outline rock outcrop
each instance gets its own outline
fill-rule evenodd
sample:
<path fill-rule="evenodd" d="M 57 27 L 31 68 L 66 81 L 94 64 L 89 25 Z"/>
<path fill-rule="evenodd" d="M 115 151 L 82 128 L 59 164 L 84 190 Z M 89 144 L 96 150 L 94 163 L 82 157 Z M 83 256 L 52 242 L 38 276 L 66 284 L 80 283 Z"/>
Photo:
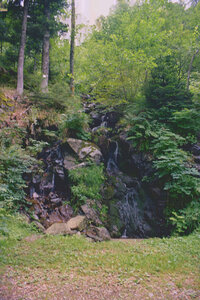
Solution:
<path fill-rule="evenodd" d="M 78 157 L 81 160 L 85 160 L 83 159 L 90 158 L 93 162 L 97 163 L 100 163 L 102 159 L 102 154 L 99 148 L 94 144 L 90 142 L 87 142 L 85 141 L 72 138 L 68 138 L 67 141 L 68 144 Z"/>
<path fill-rule="evenodd" d="M 73 232 L 70 227 L 69 227 L 67 223 L 55 223 L 49 227 L 45 232 L 46 234 L 53 235 L 69 235 L 73 234 Z"/>
<path fill-rule="evenodd" d="M 70 229 L 71 230 L 83 231 L 83 230 L 87 228 L 87 218 L 84 216 L 79 215 L 75 217 L 70 219 L 67 223 L 67 225 Z"/>

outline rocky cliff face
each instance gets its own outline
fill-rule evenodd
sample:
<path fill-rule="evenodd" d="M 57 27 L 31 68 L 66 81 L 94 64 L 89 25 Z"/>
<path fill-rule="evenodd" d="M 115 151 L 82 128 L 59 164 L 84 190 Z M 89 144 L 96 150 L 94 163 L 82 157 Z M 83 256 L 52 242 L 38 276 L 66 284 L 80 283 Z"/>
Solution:
<path fill-rule="evenodd" d="M 95 226 L 106 226 L 113 237 L 131 237 L 140 238 L 156 236 L 162 236 L 168 233 L 163 213 L 165 206 L 165 194 L 159 187 L 157 182 L 152 182 L 151 185 L 143 181 L 144 177 L 153 174 L 151 158 L 146 154 L 136 152 L 126 138 L 125 133 L 118 134 L 118 129 L 117 124 L 121 114 L 114 111 L 104 112 L 90 104 L 85 106 L 85 111 L 91 116 L 92 120 L 91 126 L 92 142 L 88 142 L 73 138 L 69 138 L 64 142 L 61 141 L 56 143 L 50 148 L 45 149 L 39 154 L 39 159 L 43 161 L 43 175 L 37 174 L 33 176 L 29 184 L 29 198 L 33 205 L 33 218 L 41 223 L 45 228 L 49 228 L 53 224 L 67 222 L 74 214 L 73 210 L 70 204 L 71 195 L 70 190 L 71 186 L 68 177 L 69 170 L 76 168 L 81 168 L 87 166 L 88 159 L 96 164 L 103 163 L 105 168 L 106 181 L 102 189 L 102 199 L 99 204 L 108 206 L 108 213 L 107 220 L 102 223 L 95 224 L 90 217 L 90 221 Z M 80 207 L 79 213 L 87 215 L 85 211 Z M 100 217 L 97 210 L 96 215 L 96 219 Z"/>

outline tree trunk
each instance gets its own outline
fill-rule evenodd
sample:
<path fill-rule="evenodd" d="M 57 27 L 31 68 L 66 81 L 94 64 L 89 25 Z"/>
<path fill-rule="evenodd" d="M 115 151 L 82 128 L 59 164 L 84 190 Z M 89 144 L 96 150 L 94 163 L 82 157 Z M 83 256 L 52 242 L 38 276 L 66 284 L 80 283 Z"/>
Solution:
<path fill-rule="evenodd" d="M 48 92 L 49 71 L 49 58 L 50 40 L 50 34 L 49 27 L 50 13 L 49 2 L 50 1 L 46 0 L 44 2 L 44 11 L 45 17 L 47 21 L 43 39 L 43 43 L 42 62 L 42 77 L 41 88 L 43 93 Z"/>
<path fill-rule="evenodd" d="M 70 85 L 71 95 L 74 96 L 74 63 L 74 57 L 75 39 L 75 0 L 72 0 L 71 5 L 71 36 L 70 53 Z"/>
<path fill-rule="evenodd" d="M 195 58 L 199 51 L 199 49 L 197 49 L 195 53 L 193 55 L 191 59 L 188 71 L 187 82 L 187 90 L 189 90 L 190 78 L 192 67 L 193 62 Z"/>
<path fill-rule="evenodd" d="M 29 0 L 25 0 L 24 3 L 24 9 L 22 27 L 21 37 L 20 46 L 18 60 L 17 80 L 17 92 L 20 96 L 23 95 L 24 81 L 24 55 L 26 40 L 27 21 L 28 9 L 29 4 Z"/>

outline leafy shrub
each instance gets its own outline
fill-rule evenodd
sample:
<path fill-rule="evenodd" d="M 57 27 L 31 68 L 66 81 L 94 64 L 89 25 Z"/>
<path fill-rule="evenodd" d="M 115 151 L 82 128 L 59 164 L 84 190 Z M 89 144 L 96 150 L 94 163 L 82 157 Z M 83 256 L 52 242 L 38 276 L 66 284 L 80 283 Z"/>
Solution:
<path fill-rule="evenodd" d="M 159 123 L 155 118 L 155 113 L 151 109 L 151 112 L 141 112 L 135 116 L 132 112 L 127 116 L 129 123 L 128 132 L 129 140 L 133 141 L 133 146 L 139 150 L 148 151 L 153 155 L 153 165 L 155 169 L 154 177 L 158 178 L 161 186 L 166 191 L 166 195 L 168 200 L 166 212 L 167 218 L 171 217 L 172 210 L 176 215 L 176 224 L 174 223 L 175 219 L 170 219 L 177 231 L 183 230 L 184 233 L 194 229 L 197 224 L 191 221 L 189 214 L 193 210 L 188 208 L 190 203 L 197 203 L 200 193 L 199 187 L 200 185 L 200 181 L 198 171 L 192 167 L 190 155 L 181 149 L 181 146 L 186 143 L 186 139 L 180 135 L 173 132 L 164 124 Z M 191 112 L 191 110 L 182 110 L 180 114 L 175 114 L 179 120 L 180 125 L 176 124 L 177 128 L 181 128 L 186 120 Z M 194 128 L 197 123 L 197 119 L 188 123 L 185 127 L 188 128 L 188 134 L 190 126 L 193 127 L 193 133 L 199 129 Z M 149 178 L 144 178 L 143 180 L 148 181 L 153 180 Z M 188 221 L 184 224 L 186 217 L 186 213 L 188 217 Z M 195 116 L 199 113 L 193 112 Z M 182 214 L 184 214 L 184 219 L 182 218 Z M 184 136 L 181 129 L 180 132 Z"/>
<path fill-rule="evenodd" d="M 69 171 L 69 176 L 73 184 L 71 188 L 72 194 L 72 200 L 75 208 L 77 208 L 84 204 L 87 199 L 89 199 L 96 200 L 101 199 L 100 190 L 103 183 L 105 179 L 103 172 L 103 165 L 98 166 L 93 164 L 90 164 L 89 166 L 72 170 Z"/>
<path fill-rule="evenodd" d="M 49 85 L 49 89 L 48 93 L 43 93 L 39 90 L 34 90 L 34 93 L 31 98 L 33 102 L 34 103 L 39 107 L 46 108 L 46 107 L 55 109 L 56 110 L 62 112 L 71 106 L 74 107 L 74 105 L 77 101 L 77 99 L 72 98 L 70 95 L 70 91 L 69 86 L 67 83 L 63 82 L 58 82 L 52 85 Z"/>
<path fill-rule="evenodd" d="M 170 218 L 171 221 L 174 226 L 174 233 L 182 234 L 189 233 L 200 227 L 200 202 L 198 201 L 192 201 L 187 207 L 179 211 L 179 213 L 173 212 L 171 217 Z"/>
<path fill-rule="evenodd" d="M 29 156 L 18 146 L 13 145 L 7 148 L 2 148 L 0 155 L 0 207 L 10 209 L 16 211 L 22 208 L 28 208 L 28 203 L 25 199 L 25 193 L 24 188 L 26 188 L 26 183 L 23 177 L 23 173 L 31 173 L 31 167 L 35 161 L 34 159 Z"/>
<path fill-rule="evenodd" d="M 198 185 L 200 181 L 197 176 L 198 176 L 198 171 L 190 166 L 189 161 L 190 158 L 187 153 L 178 147 L 184 143 L 184 139 L 178 135 L 173 133 L 168 130 L 161 129 L 159 133 L 159 138 L 154 140 L 151 147 L 155 158 L 154 159 L 153 164 L 156 170 L 156 174 L 164 183 L 164 189 L 168 192 L 171 199 L 171 205 L 177 208 L 181 208 L 193 199 L 197 199 L 198 195 Z"/>
<path fill-rule="evenodd" d="M 40 91 L 41 83 L 42 79 L 42 75 L 41 72 L 25 72 L 24 77 L 25 81 L 24 79 L 24 88 L 30 91 L 30 92 L 39 93 Z"/>
<path fill-rule="evenodd" d="M 91 137 L 90 135 L 86 130 L 88 126 L 89 116 L 84 113 L 81 111 L 76 111 L 78 112 L 67 113 L 62 115 L 62 121 L 60 127 L 61 132 L 63 133 L 67 133 L 83 140 L 87 140 Z"/>
<path fill-rule="evenodd" d="M 6 127 L 1 129 L 0 132 L 0 145 L 2 148 L 7 147 L 9 147 L 13 145 L 14 144 L 22 144 L 22 141 L 25 136 L 26 132 L 26 130 L 25 129 L 18 126 L 17 123 L 13 122 L 11 125 L 11 127 Z"/>
<path fill-rule="evenodd" d="M 188 142 L 192 142 L 192 143 L 196 142 L 196 137 L 200 130 L 200 111 L 199 111 L 195 109 L 185 109 L 187 108 L 183 109 L 184 110 L 174 112 L 170 120 L 172 125 L 173 130 L 182 136 L 184 136 Z"/>
<path fill-rule="evenodd" d="M 157 137 L 157 132 L 156 134 L 157 128 L 157 122 L 151 120 L 151 114 L 146 112 L 141 112 L 137 115 L 132 115 L 130 120 L 130 115 L 126 116 L 129 123 L 128 127 L 129 126 L 130 127 L 128 131 L 128 140 L 130 140 L 133 142 L 133 146 L 138 148 L 138 150 L 143 151 L 148 151 L 150 148 L 152 140 Z"/>
<path fill-rule="evenodd" d="M 30 144 L 27 148 L 27 149 L 30 153 L 30 154 L 35 156 L 43 150 L 43 148 L 48 146 L 49 144 L 46 142 L 42 141 L 38 141 L 30 138 L 29 140 Z"/>

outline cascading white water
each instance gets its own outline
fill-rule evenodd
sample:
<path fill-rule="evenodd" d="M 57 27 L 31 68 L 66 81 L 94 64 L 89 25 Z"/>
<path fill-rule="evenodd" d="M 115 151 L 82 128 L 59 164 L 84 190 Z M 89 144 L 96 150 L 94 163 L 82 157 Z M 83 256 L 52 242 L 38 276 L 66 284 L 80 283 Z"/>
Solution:
<path fill-rule="evenodd" d="M 119 171 L 117 164 L 117 160 L 118 156 L 119 147 L 117 142 L 113 142 L 112 147 L 113 149 L 111 150 L 107 164 L 107 169 L 106 167 L 108 174 L 112 174 L 111 173 Z"/>

